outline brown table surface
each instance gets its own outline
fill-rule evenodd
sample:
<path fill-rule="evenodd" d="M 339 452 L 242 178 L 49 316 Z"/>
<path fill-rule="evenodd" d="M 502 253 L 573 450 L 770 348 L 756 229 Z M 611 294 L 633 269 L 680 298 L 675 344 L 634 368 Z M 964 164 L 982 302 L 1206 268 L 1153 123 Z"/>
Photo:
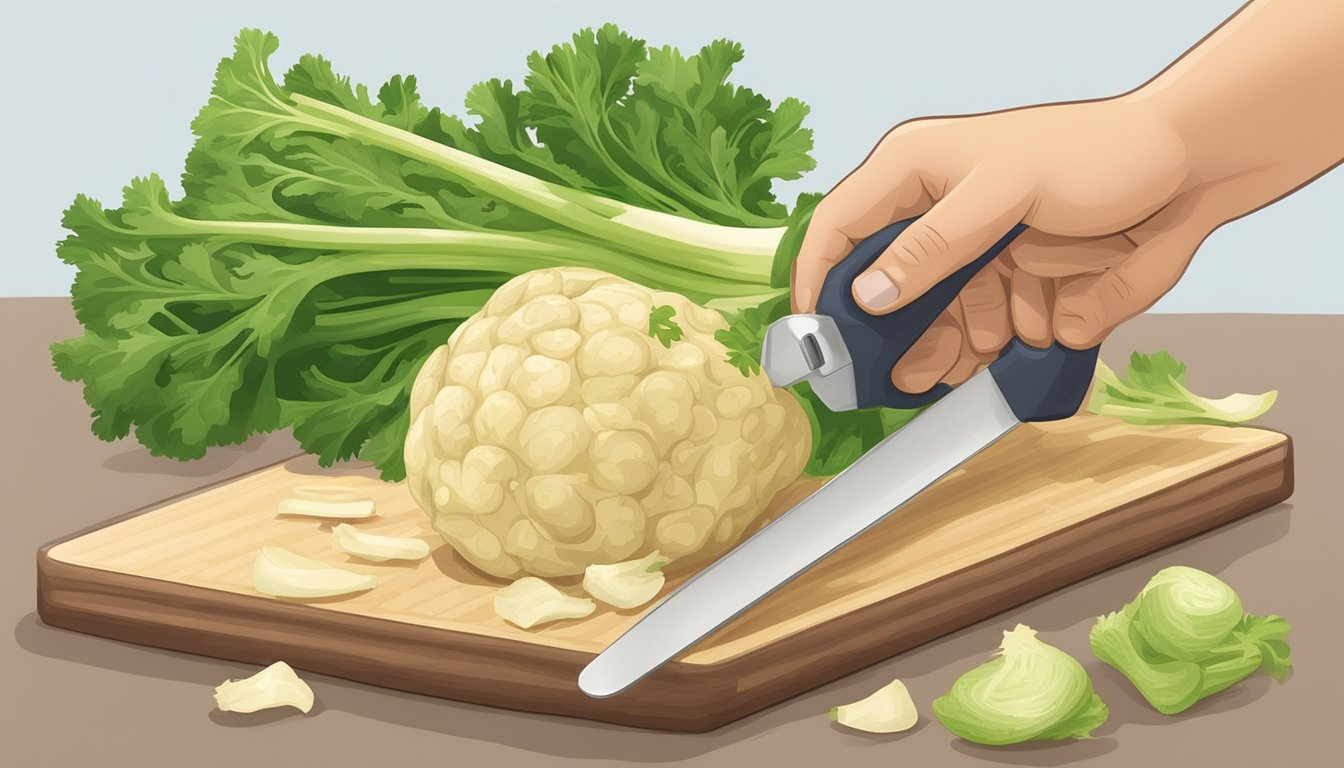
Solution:
<path fill-rule="evenodd" d="M 705 766 L 952 766 L 956 765 L 1305 766 L 1335 764 L 1344 677 L 1340 550 L 1344 537 L 1344 511 L 1339 503 L 1341 451 L 1336 441 L 1344 367 L 1338 354 L 1344 316 L 1159 315 L 1137 318 L 1109 339 L 1102 354 L 1115 367 L 1134 349 L 1167 348 L 1190 364 L 1192 387 L 1204 393 L 1280 389 L 1279 402 L 1262 423 L 1294 436 L 1298 490 L 1289 502 L 1022 606 L 710 733 L 686 735 L 644 731 L 560 717 L 531 715 L 402 693 L 309 674 L 318 703 L 309 716 L 276 712 L 245 716 L 214 712 L 212 686 L 256 671 L 245 665 L 130 645 L 44 626 L 35 614 L 35 551 L 43 543 L 136 508 L 282 458 L 297 450 L 288 436 L 270 435 L 187 464 L 151 457 L 134 442 L 102 443 L 91 436 L 78 385 L 60 381 L 50 367 L 46 345 L 78 331 L 66 299 L 5 299 L 0 301 L 4 369 L 1 459 L 8 498 L 3 501 L 3 621 L 14 630 L 4 644 L 0 763 L 13 766 L 343 766 L 354 765 L 563 766 L 665 763 Z M 1218 574 L 1238 589 L 1249 611 L 1279 613 L 1290 619 L 1296 675 L 1282 686 L 1257 676 L 1173 719 L 1149 709 L 1122 677 L 1090 656 L 1086 638 L 1093 617 L 1130 599 L 1154 571 L 1170 564 L 1188 564 Z M 1006 627 L 1025 622 L 1084 662 L 1112 715 L 1092 740 L 993 749 L 960 742 L 930 718 L 930 704 L 961 672 L 987 659 Z M 923 715 L 913 732 L 875 737 L 842 729 L 823 716 L 828 707 L 862 697 L 897 676 L 905 681 Z"/>

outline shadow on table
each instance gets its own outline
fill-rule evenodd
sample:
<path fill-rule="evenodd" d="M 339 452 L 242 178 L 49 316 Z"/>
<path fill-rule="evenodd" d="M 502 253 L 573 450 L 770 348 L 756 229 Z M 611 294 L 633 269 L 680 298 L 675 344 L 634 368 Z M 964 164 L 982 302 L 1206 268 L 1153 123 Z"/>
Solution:
<path fill-rule="evenodd" d="M 1118 747 L 1118 742 L 1111 738 L 1099 738 L 1084 740 L 1071 740 L 1052 742 L 1035 742 L 1023 744 L 1002 746 L 984 746 L 952 738 L 950 748 L 956 752 L 989 762 L 1009 765 L 1051 767 L 1071 764 L 1081 761 L 1095 758 L 1112 751 Z"/>
<path fill-rule="evenodd" d="M 544 755 L 577 759 L 606 759 L 629 763 L 665 763 L 688 759 L 757 736 L 792 721 L 819 717 L 814 708 L 771 709 L 708 734 L 689 734 L 652 731 L 549 715 L 530 714 L 522 724 L 516 712 L 501 718 L 503 710 L 376 687 L 300 670 L 301 676 L 313 686 L 319 702 L 307 716 L 287 709 L 247 716 L 210 710 L 209 719 L 225 727 L 277 727 L 289 719 L 317 716 L 324 711 L 342 711 L 360 717 L 436 733 L 499 744 Z M 82 634 L 44 625 L 33 611 L 15 624 L 14 635 L 17 646 L 37 655 L 136 675 L 201 685 L 204 697 L 225 678 L 245 677 L 256 672 L 257 666 L 146 647 Z"/>
<path fill-rule="evenodd" d="M 1120 672 L 1099 661 L 1084 664 L 1100 697 L 1108 704 L 1112 715 L 1095 733 L 1100 736 L 1108 736 L 1130 726 L 1146 727 L 1150 726 L 1161 727 L 1238 709 L 1263 697 L 1277 684 L 1266 674 L 1259 672 L 1228 689 L 1198 703 L 1176 715 L 1168 716 L 1154 710 Z"/>
<path fill-rule="evenodd" d="M 1179 558 L 1170 547 L 1020 606 L 1005 606 L 1005 612 L 716 730 L 700 734 L 668 733 L 542 714 L 502 717 L 499 709 L 391 690 L 305 672 L 321 703 L 308 718 L 328 709 L 419 730 L 494 743 L 553 757 L 641 763 L 666 763 L 689 759 L 766 735 L 777 728 L 807 722 L 815 726 L 818 738 L 833 738 L 834 726 L 823 715 L 835 703 L 860 699 L 888 680 L 875 681 L 873 675 L 893 673 L 908 681 L 920 700 L 927 701 L 943 691 L 954 675 L 984 661 L 993 649 L 985 646 L 986 627 L 1006 627 L 1019 620 L 1045 632 L 1086 627 L 1100 608 L 1117 608 L 1132 598 L 1156 569 L 1179 562 L 1217 574 L 1252 552 L 1282 539 L 1290 530 L 1292 505 L 1282 504 L 1180 544 Z M 1273 683 L 1257 676 L 1173 719 L 1154 713 L 1121 675 L 1097 661 L 1087 665 L 1098 691 L 1113 712 L 1094 740 L 988 748 L 949 738 L 951 749 L 979 759 L 1011 765 L 1055 766 L 1104 754 L 1118 747 L 1111 735 L 1128 726 L 1158 726 L 1238 708 L 1262 696 Z M 22 618 L 14 627 L 15 642 L 29 653 L 122 672 L 213 687 L 226 678 L 253 675 L 255 666 L 129 644 L 49 627 L 32 612 Z M 881 737 L 846 730 L 844 746 L 880 747 L 902 736 L 928 738 L 929 728 L 918 727 L 916 732 Z M 223 726 L 269 728 L 298 714 L 239 718 L 216 712 L 210 718 Z M 1087 663 L 1085 630 L 1079 647 L 1069 649 Z"/>
<path fill-rule="evenodd" d="M 258 728 L 268 726 L 288 720 L 315 717 L 327 709 L 320 700 L 316 700 L 308 713 L 304 713 L 292 707 L 285 707 L 251 713 L 231 712 L 224 712 L 213 708 L 209 713 L 209 719 L 219 725 L 231 728 Z"/>
<path fill-rule="evenodd" d="M 150 474 L 183 477 L 208 477 L 225 471 L 237 465 L 247 457 L 269 447 L 269 452 L 288 456 L 297 451 L 297 447 L 291 447 L 284 441 L 274 440 L 265 435 L 258 435 L 239 445 L 212 447 L 202 458 L 188 461 L 182 461 L 168 457 L 151 455 L 143 446 L 134 445 L 103 460 L 103 467 L 113 471 L 134 474 Z"/>

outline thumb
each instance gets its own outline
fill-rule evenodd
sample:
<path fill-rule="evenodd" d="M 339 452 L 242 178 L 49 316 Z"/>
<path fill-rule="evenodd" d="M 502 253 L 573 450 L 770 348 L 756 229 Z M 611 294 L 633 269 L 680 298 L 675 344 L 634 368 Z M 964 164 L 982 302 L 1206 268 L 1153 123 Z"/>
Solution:
<path fill-rule="evenodd" d="M 975 182 L 969 177 L 941 199 L 926 213 L 904 230 L 867 270 L 854 280 L 852 290 L 855 301 L 869 314 L 887 314 L 909 303 L 961 267 L 977 258 L 1021 220 L 1027 207 L 1023 198 L 1010 193 L 998 185 Z"/>
<path fill-rule="evenodd" d="M 1188 230 L 1171 230 L 1140 245 L 1124 262 L 1102 272 L 1078 277 L 1063 283 L 1057 293 L 1053 316 L 1054 337 L 1063 345 L 1076 349 L 1086 349 L 1098 345 L 1121 323 L 1145 311 L 1174 286 L 1188 266 L 1203 237 Z"/>

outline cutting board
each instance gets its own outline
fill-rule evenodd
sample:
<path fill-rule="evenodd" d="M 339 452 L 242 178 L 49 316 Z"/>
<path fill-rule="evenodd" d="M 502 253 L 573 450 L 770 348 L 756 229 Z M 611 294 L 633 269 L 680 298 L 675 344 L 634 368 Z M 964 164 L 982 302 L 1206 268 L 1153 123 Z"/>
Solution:
<path fill-rule="evenodd" d="M 589 699 L 577 689 L 579 670 L 647 610 L 600 609 L 587 619 L 558 622 L 525 632 L 494 615 L 492 594 L 505 583 L 474 571 L 435 535 L 403 486 L 380 482 L 366 470 L 319 470 L 309 457 L 299 457 L 142 510 L 46 546 L 38 552 L 39 614 L 50 625 L 148 645 L 259 664 L 284 659 L 296 668 L 398 689 L 507 708 L 679 731 L 706 731 L 1054 590 L 1285 499 L 1292 491 L 1291 442 L 1285 435 L 1260 429 L 1198 426 L 1143 428 L 1084 414 L 1065 421 L 1021 427 L 919 496 L 908 506 L 639 684 L 611 699 Z M 276 516 L 277 502 L 312 482 L 343 485 L 377 502 L 378 516 L 354 523 L 368 532 L 425 538 L 435 549 L 417 565 L 359 563 L 332 548 L 328 522 Z M 379 587 L 360 595 L 304 601 L 262 597 L 249 584 L 252 560 L 263 545 L 276 545 L 379 578 Z M 764 519 L 783 512 L 818 485 L 802 479 L 775 497 Z M 576 578 L 558 583 L 571 594 L 582 594 Z"/>

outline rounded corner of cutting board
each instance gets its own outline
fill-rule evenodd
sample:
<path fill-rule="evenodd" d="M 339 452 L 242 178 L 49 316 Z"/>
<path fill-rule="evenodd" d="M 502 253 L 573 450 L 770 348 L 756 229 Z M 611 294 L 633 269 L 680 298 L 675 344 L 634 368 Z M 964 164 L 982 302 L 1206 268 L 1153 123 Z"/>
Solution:
<path fill-rule="evenodd" d="M 48 563 L 53 563 L 70 564 L 65 556 L 66 552 L 69 548 L 71 538 L 65 538 L 47 544 L 40 547 L 37 551 L 37 559 L 40 567 Z"/>

